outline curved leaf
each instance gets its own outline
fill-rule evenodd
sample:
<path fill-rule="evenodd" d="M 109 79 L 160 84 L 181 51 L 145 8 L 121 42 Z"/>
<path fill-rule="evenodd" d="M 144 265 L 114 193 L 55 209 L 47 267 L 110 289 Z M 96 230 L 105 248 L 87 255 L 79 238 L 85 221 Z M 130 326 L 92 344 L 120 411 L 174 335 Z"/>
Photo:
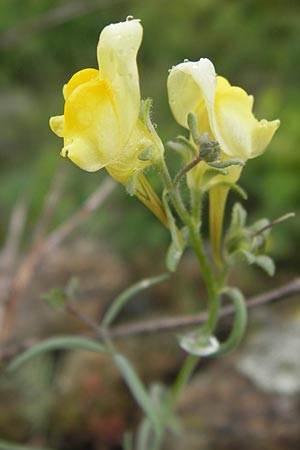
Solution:
<path fill-rule="evenodd" d="M 105 346 L 90 339 L 78 337 L 68 336 L 60 336 L 58 337 L 50 338 L 34 346 L 20 355 L 13 359 L 9 365 L 7 370 L 12 371 L 17 369 L 31 359 L 47 351 L 58 350 L 88 350 L 93 352 L 102 353 L 109 353 L 108 349 Z"/>

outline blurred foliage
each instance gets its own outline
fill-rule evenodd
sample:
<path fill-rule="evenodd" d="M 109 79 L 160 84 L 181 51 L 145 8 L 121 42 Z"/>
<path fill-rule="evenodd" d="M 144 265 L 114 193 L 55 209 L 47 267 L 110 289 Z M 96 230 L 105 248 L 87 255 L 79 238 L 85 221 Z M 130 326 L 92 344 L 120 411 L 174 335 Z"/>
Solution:
<path fill-rule="evenodd" d="M 0 54 L 2 65 L 0 76 L 0 162 L 1 189 L 0 196 L 0 234 L 4 232 L 11 205 L 25 191 L 31 201 L 29 228 L 33 224 L 58 164 L 64 164 L 66 172 L 66 188 L 58 206 L 57 221 L 67 216 L 97 185 L 105 173 L 87 174 L 65 160 L 60 162 L 59 151 L 61 143 L 50 131 L 48 125 L 49 116 L 62 113 L 63 103 L 60 88 L 76 70 L 86 67 L 96 67 L 96 46 L 100 30 L 109 23 L 123 20 L 129 14 L 142 19 L 144 30 L 144 40 L 139 55 L 142 95 L 154 97 L 154 120 L 159 124 L 158 131 L 165 141 L 182 131 L 171 117 L 167 102 L 166 81 L 169 68 L 187 58 L 194 60 L 207 56 L 214 62 L 217 72 L 227 77 L 232 83 L 243 87 L 255 96 L 255 112 L 258 118 L 281 119 L 282 124 L 269 149 L 263 157 L 250 161 L 243 173 L 241 183 L 248 191 L 250 200 L 246 203 L 254 219 L 264 215 L 273 219 L 291 210 L 299 211 L 300 173 L 300 154 L 297 148 L 300 138 L 300 87 L 299 83 L 300 47 L 300 5 L 299 1 L 261 0 L 166 0 L 141 1 L 137 0 L 3 0 L 0 4 Z M 167 234 L 150 214 L 134 199 L 127 197 L 121 186 L 89 224 L 89 232 L 106 236 L 119 248 L 128 251 L 147 246 L 154 251 L 163 245 L 165 251 Z M 293 255 L 295 240 L 299 238 L 299 218 L 278 227 L 274 235 L 274 254 L 283 261 L 296 261 L 297 255 Z M 62 11 L 75 9 L 84 5 L 80 13 L 62 16 Z"/>

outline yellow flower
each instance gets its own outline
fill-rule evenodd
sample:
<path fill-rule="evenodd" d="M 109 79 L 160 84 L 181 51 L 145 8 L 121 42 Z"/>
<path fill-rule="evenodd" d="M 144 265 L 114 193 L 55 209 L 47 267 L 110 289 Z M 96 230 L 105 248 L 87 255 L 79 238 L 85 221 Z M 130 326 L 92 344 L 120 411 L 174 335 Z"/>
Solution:
<path fill-rule="evenodd" d="M 189 113 L 194 113 L 197 117 L 200 135 L 208 132 L 210 139 L 218 141 L 221 147 L 221 159 L 238 158 L 245 162 L 249 159 L 254 158 L 264 152 L 280 124 L 279 120 L 270 121 L 262 120 L 258 121 L 254 116 L 252 111 L 253 103 L 253 97 L 248 95 L 243 89 L 231 85 L 225 78 L 216 75 L 214 67 L 210 60 L 203 58 L 196 62 L 184 62 L 172 68 L 168 78 L 168 90 L 170 107 L 176 120 L 184 127 L 188 129 L 187 118 Z M 223 181 L 234 183 L 239 179 L 241 168 L 236 166 L 231 166 L 226 176 L 219 175 L 212 179 L 210 185 L 210 233 L 216 262 L 220 262 L 220 250 L 224 210 L 229 187 L 219 184 Z M 201 189 L 202 178 L 208 166 L 205 162 L 200 162 L 188 175 L 188 182 L 191 189 Z"/>
<path fill-rule="evenodd" d="M 64 139 L 64 145 L 61 151 L 61 155 L 70 159 L 81 168 L 91 172 L 105 168 L 114 179 L 125 185 L 134 179 L 135 193 L 165 224 L 165 214 L 161 203 L 142 173 L 145 168 L 151 165 L 163 156 L 163 146 L 155 131 L 151 129 L 139 118 L 140 100 L 139 78 L 136 58 L 142 39 L 142 27 L 138 19 L 128 21 L 110 25 L 104 28 L 100 35 L 97 51 L 99 70 L 91 68 L 81 70 L 73 75 L 63 89 L 63 93 L 65 101 L 64 115 L 52 117 L 50 121 L 50 126 L 53 132 Z M 148 158 L 138 158 L 147 147 L 151 149 Z"/>

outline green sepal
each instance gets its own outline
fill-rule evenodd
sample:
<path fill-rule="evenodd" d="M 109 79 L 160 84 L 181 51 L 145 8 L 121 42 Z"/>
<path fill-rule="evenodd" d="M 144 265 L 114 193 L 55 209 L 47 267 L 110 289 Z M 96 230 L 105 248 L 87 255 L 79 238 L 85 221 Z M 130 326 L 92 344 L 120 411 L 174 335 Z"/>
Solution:
<path fill-rule="evenodd" d="M 199 140 L 199 131 L 198 122 L 197 118 L 195 114 L 191 112 L 191 113 L 188 114 L 187 119 L 188 126 L 190 130 L 192 137 L 195 143 Z"/>
<path fill-rule="evenodd" d="M 136 192 L 136 182 L 138 174 L 139 173 L 136 173 L 130 177 L 125 185 L 126 192 L 131 196 L 134 196 Z"/>
<path fill-rule="evenodd" d="M 232 208 L 231 221 L 227 232 L 225 236 L 225 252 L 227 263 L 232 266 L 239 263 L 240 261 L 244 261 L 248 264 L 251 265 L 255 264 L 265 271 L 269 276 L 273 276 L 275 272 L 275 265 L 273 260 L 268 256 L 264 254 L 266 248 L 268 236 L 270 232 L 270 228 L 266 228 L 270 223 L 268 219 L 264 218 L 257 221 L 250 227 L 246 227 L 247 212 L 240 203 L 236 203 Z"/>
<path fill-rule="evenodd" d="M 190 140 L 185 137 L 180 135 L 181 136 L 178 136 L 173 140 L 168 141 L 166 145 L 172 150 L 176 151 L 183 159 L 183 160 L 186 164 L 189 163 L 191 158 L 194 157 L 198 155 L 198 151 L 197 149 Z"/>
<path fill-rule="evenodd" d="M 214 168 L 216 167 L 211 167 L 205 171 L 202 178 L 202 182 L 203 186 L 207 185 L 215 176 L 220 175 L 224 175 L 222 176 L 229 174 L 227 173 L 229 172 L 224 169 Z"/>
<path fill-rule="evenodd" d="M 244 227 L 246 224 L 247 216 L 247 212 L 245 208 L 238 202 L 236 203 L 235 203 L 232 209 L 231 217 L 230 230 L 237 229 Z"/>
<path fill-rule="evenodd" d="M 198 150 L 194 144 L 187 138 L 185 136 L 179 135 L 176 139 L 178 142 L 185 146 L 185 148 L 190 150 L 193 154 L 195 156 L 199 155 L 198 154 Z"/>
<path fill-rule="evenodd" d="M 273 259 L 266 255 L 256 255 L 250 251 L 243 249 L 239 249 L 230 256 L 230 260 L 232 265 L 237 263 L 242 260 L 251 265 L 256 265 L 266 272 L 269 276 L 273 276 L 276 268 Z"/>
<path fill-rule="evenodd" d="M 220 182 L 216 185 L 212 187 L 221 186 L 226 186 L 239 195 L 242 199 L 246 200 L 248 197 L 246 191 L 237 184 L 224 181 Z"/>
<path fill-rule="evenodd" d="M 150 124 L 152 128 L 152 125 L 150 116 L 152 105 L 152 99 L 150 98 L 146 98 L 148 99 L 142 99 L 140 103 L 139 119 L 146 125 L 149 130 L 149 126 Z"/>
<path fill-rule="evenodd" d="M 236 158 L 232 158 L 234 159 L 230 159 L 223 161 L 208 162 L 208 164 L 212 167 L 222 169 L 235 165 L 243 166 L 245 164 L 243 160 Z"/>
<path fill-rule="evenodd" d="M 142 161 L 147 161 L 151 160 L 153 155 L 154 151 L 155 150 L 153 145 L 149 145 L 140 152 L 138 156 L 138 159 Z"/>
<path fill-rule="evenodd" d="M 231 257 L 233 258 L 234 262 L 244 261 L 250 265 L 254 264 L 256 261 L 256 256 L 251 252 L 247 250 L 243 249 L 240 249 L 233 253 Z"/>
<path fill-rule="evenodd" d="M 187 156 L 186 151 L 186 147 L 181 144 L 181 143 L 175 141 L 175 140 L 171 140 L 167 142 L 166 145 L 170 150 L 174 151 L 182 158 L 185 163 L 187 163 L 189 158 Z"/>
<path fill-rule="evenodd" d="M 255 264 L 265 271 L 269 276 L 273 276 L 275 273 L 276 268 L 273 259 L 266 255 L 260 255 L 256 257 L 256 259 Z"/>

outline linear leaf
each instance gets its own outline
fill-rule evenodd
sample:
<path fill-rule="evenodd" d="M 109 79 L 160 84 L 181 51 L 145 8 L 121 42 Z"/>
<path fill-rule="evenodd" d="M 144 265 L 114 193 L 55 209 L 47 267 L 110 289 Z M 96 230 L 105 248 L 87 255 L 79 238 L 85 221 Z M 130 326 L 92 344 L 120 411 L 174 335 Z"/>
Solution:
<path fill-rule="evenodd" d="M 105 346 L 90 339 L 78 337 L 68 336 L 60 336 L 58 337 L 50 338 L 34 346 L 12 360 L 8 367 L 8 371 L 12 371 L 17 369 L 28 361 L 32 358 L 37 356 L 47 351 L 56 350 L 89 350 L 94 352 L 103 353 L 109 353 Z"/>
<path fill-rule="evenodd" d="M 159 283 L 165 280 L 170 276 L 168 273 L 165 273 L 160 275 L 144 279 L 134 284 L 125 290 L 115 299 L 110 307 L 104 316 L 101 325 L 105 327 L 109 326 L 122 309 L 134 295 Z"/>
<path fill-rule="evenodd" d="M 114 356 L 115 362 L 123 377 L 129 389 L 137 402 L 146 415 L 152 423 L 153 427 L 158 431 L 160 427 L 159 424 L 159 419 L 155 409 L 147 391 L 138 376 L 135 370 L 126 358 L 118 354 Z"/>

